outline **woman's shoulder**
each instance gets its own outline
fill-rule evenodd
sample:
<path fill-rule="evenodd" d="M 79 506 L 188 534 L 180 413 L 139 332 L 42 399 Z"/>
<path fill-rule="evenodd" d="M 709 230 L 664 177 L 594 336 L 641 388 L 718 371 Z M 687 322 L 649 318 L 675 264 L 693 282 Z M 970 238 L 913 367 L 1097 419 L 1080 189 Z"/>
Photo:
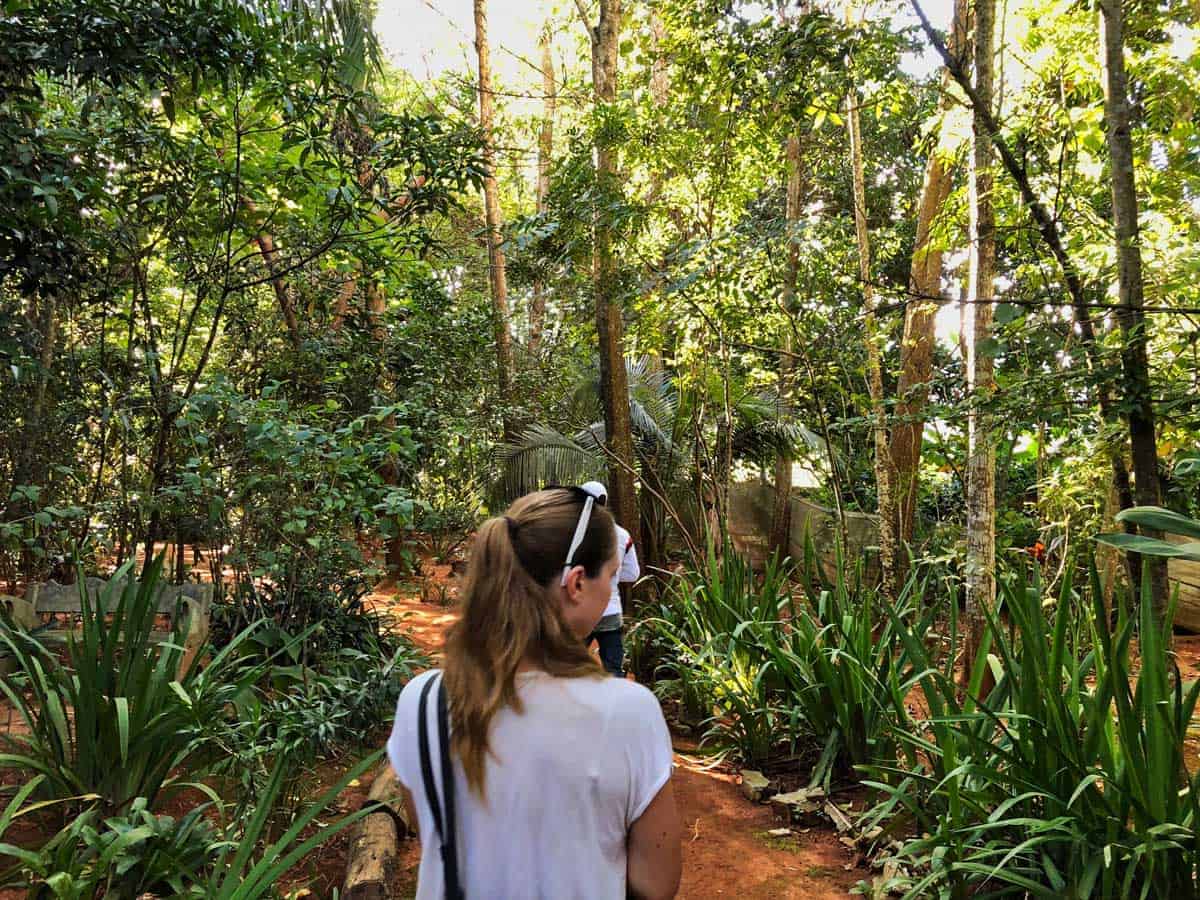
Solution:
<path fill-rule="evenodd" d="M 624 678 L 607 677 L 600 682 L 613 694 L 616 701 L 624 705 L 635 706 L 643 706 L 650 705 L 655 708 L 659 708 L 658 700 L 650 689 L 635 681 Z"/>
<path fill-rule="evenodd" d="M 406 693 L 418 693 L 423 689 L 424 685 L 436 677 L 441 673 L 441 669 L 429 669 L 415 676 L 409 680 L 402 690 L 402 696 Z"/>
<path fill-rule="evenodd" d="M 648 688 L 636 682 L 624 679 L 610 677 L 596 680 L 592 689 L 604 696 L 609 712 L 609 720 L 619 728 L 641 730 L 665 722 L 661 707 L 657 698 Z"/>
<path fill-rule="evenodd" d="M 387 746 L 388 755 L 394 769 L 403 784 L 411 788 L 414 784 L 415 758 L 417 742 L 420 696 L 427 684 L 437 675 L 439 670 L 430 670 L 411 679 L 402 689 L 397 704 L 395 717 L 392 730 Z"/>
<path fill-rule="evenodd" d="M 410 716 L 415 718 L 419 707 L 420 697 L 427 684 L 440 674 L 440 669 L 430 669 L 414 677 L 402 688 L 397 705 L 397 716 Z M 430 701 L 432 703 L 432 691 Z"/>

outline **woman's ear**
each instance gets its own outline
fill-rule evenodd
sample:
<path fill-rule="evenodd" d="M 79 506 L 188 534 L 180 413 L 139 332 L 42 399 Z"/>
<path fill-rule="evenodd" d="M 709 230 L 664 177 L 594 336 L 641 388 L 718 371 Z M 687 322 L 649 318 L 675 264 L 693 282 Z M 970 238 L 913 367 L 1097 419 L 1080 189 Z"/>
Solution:
<path fill-rule="evenodd" d="M 567 602 L 573 604 L 577 602 L 583 589 L 583 580 L 586 575 L 586 571 L 583 565 L 576 565 L 569 570 L 566 577 L 565 589 Z"/>

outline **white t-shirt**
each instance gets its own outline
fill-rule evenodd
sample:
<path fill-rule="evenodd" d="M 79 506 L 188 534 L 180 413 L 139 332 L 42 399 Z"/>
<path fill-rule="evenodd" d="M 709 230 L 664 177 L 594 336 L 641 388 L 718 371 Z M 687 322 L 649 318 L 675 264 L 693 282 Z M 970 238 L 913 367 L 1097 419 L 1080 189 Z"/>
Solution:
<path fill-rule="evenodd" d="M 619 583 L 631 583 L 636 581 L 640 575 L 640 567 L 636 551 L 631 536 L 628 531 L 621 526 L 614 523 L 616 533 L 618 553 L 621 561 L 618 569 L 612 580 L 610 600 L 602 615 L 606 616 L 622 614 L 622 604 L 619 588 Z"/>
<path fill-rule="evenodd" d="M 516 676 L 524 714 L 505 708 L 492 719 L 484 801 L 468 788 L 460 762 L 454 761 L 460 878 L 467 900 L 622 900 L 626 896 L 627 832 L 667 782 L 673 768 L 670 737 L 660 706 L 650 690 L 633 682 L 614 678 L 556 678 L 540 671 Z M 414 798 L 422 844 L 417 900 L 443 900 L 444 884 L 440 845 L 421 775 L 418 724 L 420 691 L 434 671 L 415 677 L 402 691 L 387 749 L 394 771 Z M 442 802 L 435 690 L 430 693 L 427 712 L 435 779 Z"/>

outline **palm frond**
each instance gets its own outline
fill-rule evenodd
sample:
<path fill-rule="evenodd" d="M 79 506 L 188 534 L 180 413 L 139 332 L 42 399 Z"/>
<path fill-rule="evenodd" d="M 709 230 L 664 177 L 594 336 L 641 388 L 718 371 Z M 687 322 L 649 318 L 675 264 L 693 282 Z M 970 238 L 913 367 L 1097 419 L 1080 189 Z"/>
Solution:
<path fill-rule="evenodd" d="M 773 387 L 743 394 L 738 398 L 735 410 L 733 445 L 735 455 L 761 462 L 778 455 L 800 458 L 827 453 L 824 439 L 801 422 L 795 409 L 780 397 Z"/>
<path fill-rule="evenodd" d="M 355 90 L 363 90 L 370 71 L 382 71 L 383 54 L 373 23 L 373 5 L 367 0 L 278 0 L 264 8 L 263 14 L 279 26 L 285 38 L 300 42 L 316 40 L 325 42 L 338 50 L 339 78 L 346 85 Z"/>
<path fill-rule="evenodd" d="M 574 484 L 600 477 L 605 468 L 604 459 L 592 436 L 590 448 L 586 436 L 569 437 L 546 425 L 533 425 L 526 429 L 515 443 L 499 445 L 497 455 L 504 473 L 501 486 L 504 500 L 509 501 L 549 484 Z"/>
<path fill-rule="evenodd" d="M 648 358 L 642 357 L 628 363 L 629 387 L 633 426 L 642 438 L 657 444 L 659 452 L 672 452 L 672 437 L 679 411 L 679 398 L 671 378 L 664 370 L 652 367 Z"/>

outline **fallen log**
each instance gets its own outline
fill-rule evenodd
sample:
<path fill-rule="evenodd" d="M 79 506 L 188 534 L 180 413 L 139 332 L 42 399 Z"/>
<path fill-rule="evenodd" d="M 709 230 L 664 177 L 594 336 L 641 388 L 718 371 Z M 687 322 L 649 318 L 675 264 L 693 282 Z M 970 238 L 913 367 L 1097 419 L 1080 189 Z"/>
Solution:
<path fill-rule="evenodd" d="M 385 762 L 371 786 L 367 800 L 367 804 L 383 804 L 380 809 L 364 817 L 352 830 L 346 875 L 342 895 L 347 900 L 391 900 L 401 839 L 415 834 L 402 798 L 401 787 L 390 765 Z"/>

